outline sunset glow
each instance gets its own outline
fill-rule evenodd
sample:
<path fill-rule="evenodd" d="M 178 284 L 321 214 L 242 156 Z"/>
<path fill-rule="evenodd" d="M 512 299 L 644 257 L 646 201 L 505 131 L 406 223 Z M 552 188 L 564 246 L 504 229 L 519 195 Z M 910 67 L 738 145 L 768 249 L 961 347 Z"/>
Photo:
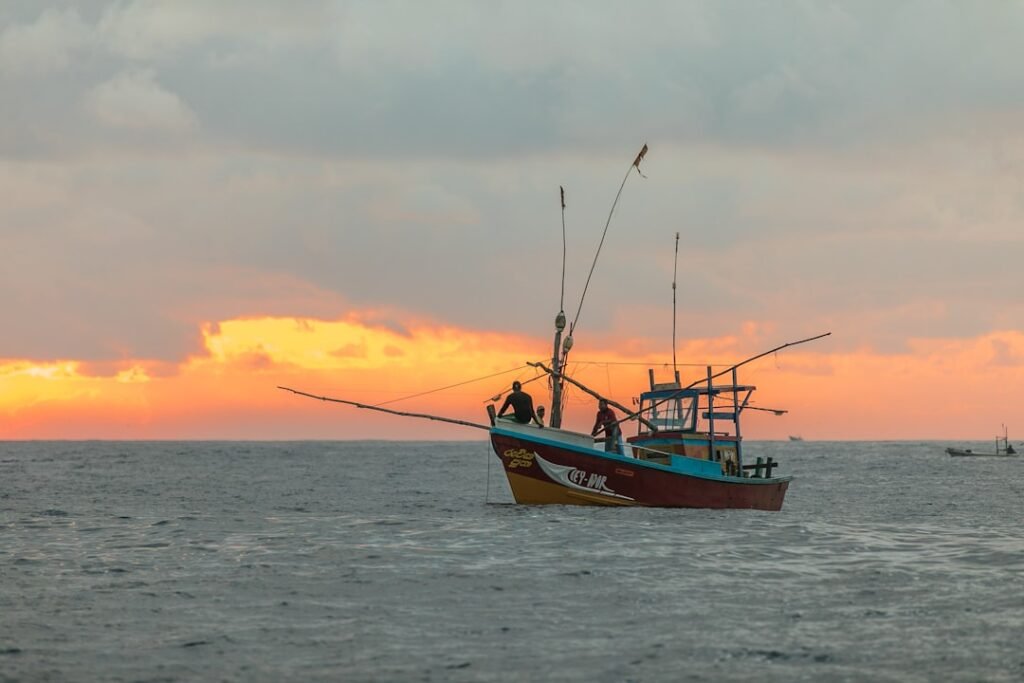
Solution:
<path fill-rule="evenodd" d="M 400 331 L 363 323 L 354 315 L 342 320 L 263 318 L 229 320 L 203 327 L 206 354 L 194 355 L 173 369 L 148 372 L 145 360 L 126 361 L 106 374 L 90 374 L 87 364 L 74 361 L 39 363 L 9 360 L 0 365 L 0 438 L 88 438 L 171 439 L 184 430 L 201 438 L 331 438 L 468 439 L 481 437 L 475 430 L 388 415 L 301 398 L 276 389 L 281 384 L 319 395 L 484 423 L 486 399 L 506 390 L 513 379 L 523 380 L 539 405 L 549 402 L 546 382 L 526 361 L 545 361 L 546 341 L 419 323 Z M 748 412 L 746 436 L 753 439 L 785 439 L 790 433 L 812 438 L 969 438 L 1005 421 L 998 407 L 1013 402 L 1013 390 L 1024 378 L 1024 334 L 1006 331 L 968 340 L 911 340 L 905 353 L 885 354 L 864 350 L 842 353 L 828 351 L 829 339 L 761 359 L 740 370 L 741 382 L 757 384 L 754 405 L 790 411 L 781 417 L 765 412 Z M 671 361 L 663 356 L 636 356 L 610 349 L 580 352 L 570 365 L 575 379 L 627 406 L 647 384 L 647 368 L 654 368 L 658 382 L 672 379 Z M 679 346 L 680 374 L 686 383 L 706 374 L 699 358 L 719 369 L 762 351 L 734 337 L 694 340 Z M 571 390 L 567 405 L 567 427 L 588 431 L 594 408 L 592 398 Z"/>
<path fill-rule="evenodd" d="M 986 439 L 1001 429 L 1024 430 L 1024 409 L 1014 395 L 1024 369 L 1024 201 L 1024 90 L 1020 86 L 1024 6 L 1012 3 L 933 4 L 652 2 L 632 5 L 445 4 L 357 2 L 242 2 L 0 2 L 0 187 L 0 282 L 0 439 L 217 439 L 478 438 L 475 432 L 301 399 L 277 387 L 480 422 L 487 398 L 536 373 L 526 362 L 551 359 L 553 317 L 561 307 L 577 330 L 569 371 L 626 405 L 646 383 L 648 366 L 671 376 L 673 333 L 681 372 L 689 380 L 790 341 L 831 331 L 832 337 L 745 365 L 740 379 L 760 385 L 755 400 L 790 413 L 751 413 L 743 427 L 749 438 L 864 439 Z M 568 397 L 570 426 L 588 430 L 593 400 L 574 391 Z M 529 383 L 538 403 L 549 403 L 545 379 Z"/>

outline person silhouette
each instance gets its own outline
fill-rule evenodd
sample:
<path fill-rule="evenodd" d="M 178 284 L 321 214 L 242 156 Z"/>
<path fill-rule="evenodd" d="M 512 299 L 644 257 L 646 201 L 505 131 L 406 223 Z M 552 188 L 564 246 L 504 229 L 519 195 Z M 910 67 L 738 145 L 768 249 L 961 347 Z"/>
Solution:
<path fill-rule="evenodd" d="M 604 431 L 605 452 L 618 452 L 620 431 L 616 415 L 612 409 L 610 408 L 606 399 L 600 399 L 594 426 L 592 430 L 592 436 L 597 436 L 598 432 Z"/>
<path fill-rule="evenodd" d="M 542 425 L 534 409 L 532 398 L 528 393 L 522 391 L 522 384 L 518 381 L 514 381 L 512 385 L 512 391 L 507 397 L 504 403 L 498 413 L 498 417 L 503 417 L 505 413 L 511 406 L 516 421 L 524 424 L 534 421 L 538 424 Z"/>

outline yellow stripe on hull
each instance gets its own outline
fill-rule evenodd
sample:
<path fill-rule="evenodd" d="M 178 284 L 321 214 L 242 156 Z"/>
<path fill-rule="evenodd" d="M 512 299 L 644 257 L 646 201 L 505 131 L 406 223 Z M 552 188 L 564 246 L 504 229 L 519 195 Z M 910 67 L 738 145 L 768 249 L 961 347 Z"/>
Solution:
<path fill-rule="evenodd" d="M 573 490 L 559 484 L 540 481 L 534 478 L 510 472 L 506 472 L 513 495 L 518 504 L 549 504 L 582 505 L 627 506 L 637 505 L 634 501 L 605 495 L 595 492 Z"/>

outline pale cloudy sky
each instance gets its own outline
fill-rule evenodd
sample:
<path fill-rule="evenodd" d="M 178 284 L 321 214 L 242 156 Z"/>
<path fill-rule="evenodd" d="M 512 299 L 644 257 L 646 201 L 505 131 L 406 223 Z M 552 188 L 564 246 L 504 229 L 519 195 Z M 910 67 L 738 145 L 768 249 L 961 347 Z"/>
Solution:
<path fill-rule="evenodd" d="M 203 323 L 263 315 L 339 319 L 351 311 L 395 327 L 414 317 L 453 326 L 547 337 L 558 304 L 561 252 L 558 185 L 568 190 L 567 308 L 573 313 L 617 185 L 642 143 L 651 145 L 642 178 L 629 179 L 582 314 L 578 343 L 615 344 L 627 329 L 632 344 L 670 352 L 672 245 L 680 231 L 680 337 L 714 337 L 758 330 L 752 350 L 831 329 L 830 349 L 902 352 L 910 339 L 974 337 L 1001 330 L 1024 330 L 1024 2 L 483 2 L 5 1 L 0 7 L 0 284 L 0 358 L 179 361 L 199 349 Z"/>

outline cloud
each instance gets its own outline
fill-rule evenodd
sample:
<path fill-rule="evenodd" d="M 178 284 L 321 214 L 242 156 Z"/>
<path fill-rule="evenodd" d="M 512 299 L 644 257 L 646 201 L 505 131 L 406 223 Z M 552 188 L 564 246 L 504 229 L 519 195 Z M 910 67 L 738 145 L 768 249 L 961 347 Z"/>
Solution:
<path fill-rule="evenodd" d="M 78 82 L 98 86 L 126 72 L 151 73 L 153 81 L 187 103 L 192 116 L 179 111 L 161 122 L 200 119 L 217 143 L 335 157 L 489 159 L 580 150 L 601 155 L 638 136 L 663 142 L 780 148 L 825 147 L 841 151 L 929 135 L 934 129 L 957 130 L 977 111 L 1019 111 L 1024 102 L 1014 66 L 1024 58 L 1017 36 L 1024 27 L 1024 8 L 1009 3 L 953 6 L 788 3 L 781 6 L 656 2 L 596 9 L 585 3 L 560 3 L 539 13 L 534 5 L 439 2 L 426 6 L 373 2 L 307 2 L 285 6 L 271 1 L 116 2 L 82 18 L 75 9 L 46 9 L 4 31 L 0 51 L 13 68 L 54 70 L 83 55 Z M 37 84 L 21 107 L 36 110 L 54 106 L 48 87 L 71 87 L 55 79 Z M 107 143 L 103 130 L 74 132 Z M 38 116 L 27 116 L 17 123 L 21 134 Z"/>
<path fill-rule="evenodd" d="M 95 87 L 88 95 L 86 105 L 99 122 L 105 125 L 120 128 L 177 132 L 193 130 L 199 124 L 195 115 L 177 95 L 167 90 L 156 82 L 154 72 L 150 70 L 131 70 L 122 73 L 110 80 Z"/>
<path fill-rule="evenodd" d="M 365 358 L 367 355 L 367 347 L 365 342 L 351 342 L 329 352 L 330 355 L 341 358 Z"/>
<path fill-rule="evenodd" d="M 1013 368 L 1024 366 L 1024 352 L 1021 348 L 1020 340 L 1012 337 L 1008 339 L 992 338 L 991 343 L 992 356 L 990 362 L 991 366 L 1000 367 Z"/>
<path fill-rule="evenodd" d="M 176 361 L 202 344 L 196 329 L 206 321 L 263 315 L 336 317 L 354 309 L 398 330 L 411 313 L 453 326 L 547 336 L 560 295 L 561 233 L 557 187 L 568 188 L 566 306 L 574 312 L 617 182 L 642 141 L 651 142 L 644 179 L 630 177 L 582 313 L 579 348 L 625 345 L 639 352 L 669 345 L 673 234 L 680 230 L 680 336 L 727 336 L 752 320 L 789 338 L 832 329 L 841 348 L 904 349 L 908 336 L 965 336 L 1024 326 L 1018 228 L 1024 213 L 1019 187 L 1024 174 L 1023 91 L 1017 86 L 1024 10 L 1015 5 L 757 4 L 642 2 L 634 6 L 474 4 L 207 2 L 189 1 L 2 7 L 0 126 L 0 249 L 15 256 L 0 274 L 2 319 L 21 321 L 0 337 L 0 356 L 112 360 L 138 355 Z"/>
<path fill-rule="evenodd" d="M 91 44 L 93 39 L 90 29 L 74 9 L 63 10 L 45 9 L 34 22 L 11 25 L 0 31 L 0 74 L 18 77 L 37 76 L 64 69 L 70 65 L 78 52 Z"/>
<path fill-rule="evenodd" d="M 209 46 L 212 54 L 222 55 L 225 47 L 229 50 L 249 43 L 272 49 L 321 40 L 328 30 L 324 21 L 334 15 L 331 2 L 313 0 L 286 6 L 272 0 L 222 0 L 212 3 L 201 0 L 166 0 L 161 2 L 135 1 L 108 5 L 95 27 L 110 52 L 140 62 L 164 62 L 196 46 Z"/>

